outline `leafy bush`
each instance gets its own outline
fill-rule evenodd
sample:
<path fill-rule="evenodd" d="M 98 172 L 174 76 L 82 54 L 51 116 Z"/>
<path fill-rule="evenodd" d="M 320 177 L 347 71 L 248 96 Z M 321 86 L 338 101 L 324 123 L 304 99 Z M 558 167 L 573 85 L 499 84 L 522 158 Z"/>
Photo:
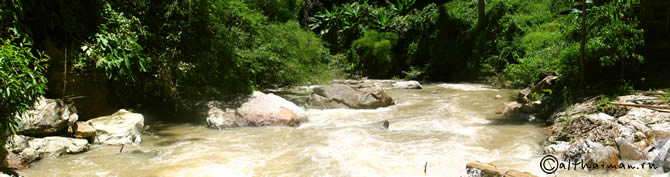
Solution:
<path fill-rule="evenodd" d="M 262 87 L 283 86 L 298 84 L 307 84 L 332 77 L 332 73 L 323 71 L 328 71 L 329 55 L 328 49 L 324 47 L 323 43 L 315 34 L 303 30 L 296 21 L 288 21 L 290 22 L 269 25 L 261 28 L 251 48 L 240 48 L 235 52 L 239 54 L 242 64 L 250 72 L 251 78 L 255 85 Z"/>
<path fill-rule="evenodd" d="M 601 65 L 606 66 L 611 66 L 619 62 L 643 62 L 644 58 L 639 50 L 644 44 L 643 32 L 639 20 L 633 14 L 632 6 L 631 2 L 612 1 L 612 2 L 604 4 L 592 9 L 587 17 L 589 22 L 588 46 L 591 57 L 600 61 Z"/>
<path fill-rule="evenodd" d="M 405 75 L 404 79 L 409 80 L 425 79 L 421 76 L 425 73 L 426 67 L 419 67 L 411 66 L 409 71 L 403 71 L 403 75 L 404 73 Z"/>
<path fill-rule="evenodd" d="M 263 14 L 272 20 L 275 21 L 285 22 L 289 20 L 297 20 L 298 13 L 302 6 L 302 0 L 266 0 L 262 1 L 256 0 L 244 0 L 250 7 L 259 9 L 263 11 Z"/>
<path fill-rule="evenodd" d="M 356 40 L 352 45 L 351 52 L 353 63 L 357 63 L 357 66 L 364 71 L 364 72 L 372 77 L 383 77 L 387 75 L 391 67 L 392 55 L 392 48 L 396 43 L 398 39 L 397 35 L 393 33 L 385 32 L 368 31 L 363 38 Z"/>
<path fill-rule="evenodd" d="M 99 25 L 99 31 L 95 36 L 91 38 L 92 43 L 86 43 L 81 47 L 82 51 L 81 56 L 76 59 L 75 67 L 82 69 L 93 63 L 99 68 L 104 68 L 109 79 L 116 80 L 126 80 L 135 81 L 135 73 L 140 72 L 147 72 L 150 66 L 151 60 L 142 53 L 143 47 L 137 42 L 142 38 L 147 35 L 146 29 L 137 18 L 133 16 L 127 17 L 122 13 L 117 12 L 112 8 L 110 4 L 105 4 L 103 10 L 103 17 L 106 23 Z"/>
<path fill-rule="evenodd" d="M 43 73 L 47 67 L 45 63 L 49 58 L 43 53 L 33 51 L 30 44 L 24 39 L 17 45 L 13 44 L 10 39 L 3 39 L 0 48 L 0 124 L 2 124 L 0 131 L 1 138 L 0 142 L 4 142 L 4 139 L 8 133 L 14 134 L 17 130 L 17 126 L 20 122 L 15 116 L 24 112 L 33 106 L 33 101 L 45 93 L 47 80 L 43 75 Z"/>

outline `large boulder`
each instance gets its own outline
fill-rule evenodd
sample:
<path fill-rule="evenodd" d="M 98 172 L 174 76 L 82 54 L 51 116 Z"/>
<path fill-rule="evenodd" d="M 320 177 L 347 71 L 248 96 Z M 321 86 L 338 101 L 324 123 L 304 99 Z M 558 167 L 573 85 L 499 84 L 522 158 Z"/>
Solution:
<path fill-rule="evenodd" d="M 95 134 L 93 142 L 99 144 L 117 145 L 124 144 L 138 144 L 141 142 L 143 127 L 144 129 L 144 118 L 141 114 L 129 112 L 124 109 L 122 109 L 113 114 L 97 118 L 87 121 L 88 124 L 95 130 Z"/>
<path fill-rule="evenodd" d="M 304 110 L 293 103 L 273 94 L 266 94 L 256 91 L 250 95 L 240 96 L 226 102 L 214 101 L 207 102 L 208 112 L 207 122 L 210 127 L 220 129 L 250 126 L 283 125 L 297 126 L 306 120 Z"/>
<path fill-rule="evenodd" d="M 354 81 L 349 80 L 345 81 L 338 81 L 333 84 L 326 86 L 314 88 L 313 92 L 305 107 L 324 109 L 341 108 L 366 109 L 373 109 L 393 105 L 395 104 L 392 98 L 387 94 L 384 91 L 379 85 L 373 82 L 365 80 L 361 81 Z"/>
<path fill-rule="evenodd" d="M 9 143 L 5 145 L 5 147 L 9 153 L 4 163 L 8 165 L 9 168 L 19 169 L 27 167 L 29 163 L 38 159 L 44 156 L 60 156 L 64 154 L 70 154 L 83 152 L 88 150 L 89 145 L 87 140 L 62 137 L 52 137 L 36 138 L 19 135 L 15 135 L 9 138 Z"/>
<path fill-rule="evenodd" d="M 392 84 L 393 88 L 398 89 L 422 89 L 422 88 L 421 84 L 417 81 L 400 81 Z"/>
<path fill-rule="evenodd" d="M 78 116 L 74 107 L 64 104 L 63 100 L 55 99 L 48 99 L 41 96 L 34 104 L 34 109 L 28 110 L 23 114 L 18 117 L 22 123 L 18 128 L 18 134 L 33 136 L 41 136 L 39 137 L 55 135 L 62 133 L 71 125 L 78 120 Z"/>

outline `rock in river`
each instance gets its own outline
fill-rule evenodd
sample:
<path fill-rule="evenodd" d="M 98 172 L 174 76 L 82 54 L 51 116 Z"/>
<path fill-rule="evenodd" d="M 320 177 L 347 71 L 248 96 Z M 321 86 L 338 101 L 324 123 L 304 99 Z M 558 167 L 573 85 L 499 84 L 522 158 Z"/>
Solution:
<path fill-rule="evenodd" d="M 45 155 L 52 156 L 59 156 L 65 154 L 78 153 L 86 151 L 88 148 L 88 141 L 83 139 L 79 139 L 60 137 L 54 137 L 36 138 L 19 135 L 15 135 L 9 138 L 9 143 L 4 146 L 8 151 L 8 155 L 5 163 L 11 168 L 19 169 L 27 166 L 27 164 Z"/>
<path fill-rule="evenodd" d="M 139 144 L 141 141 L 142 133 L 144 125 L 144 118 L 141 114 L 129 112 L 124 109 L 122 109 L 113 114 L 97 118 L 87 121 L 93 129 L 95 129 L 94 143 L 101 144 L 117 145 L 122 144 Z"/>
<path fill-rule="evenodd" d="M 239 96 L 227 102 L 213 101 L 208 102 L 207 122 L 210 127 L 219 129 L 249 126 L 282 125 L 296 126 L 305 121 L 306 117 L 303 109 L 293 103 L 273 94 L 265 94 L 261 92 L 255 91 L 251 95 Z"/>
<path fill-rule="evenodd" d="M 367 80 L 357 81 L 346 80 L 344 81 L 338 81 L 330 85 L 321 87 L 314 88 L 313 93 L 311 94 L 306 107 L 323 109 L 342 108 L 365 109 L 373 109 L 393 105 L 395 104 L 392 98 L 387 94 L 384 91 L 378 84 Z"/>
<path fill-rule="evenodd" d="M 400 81 L 392 84 L 392 86 L 396 89 L 422 89 L 422 88 L 421 84 L 417 81 Z"/>
<path fill-rule="evenodd" d="M 70 125 L 71 125 L 78 120 L 78 116 L 75 112 L 74 107 L 64 104 L 63 100 L 55 99 L 48 99 L 41 96 L 34 104 L 34 109 L 28 110 L 25 113 L 18 117 L 22 123 L 18 128 L 18 134 L 33 136 L 49 136 L 61 133 Z"/>
<path fill-rule="evenodd" d="M 93 128 L 89 122 L 87 122 L 79 121 L 69 127 L 68 132 L 69 133 L 76 138 L 80 138 L 84 139 L 95 136 L 96 132 L 96 129 Z"/>

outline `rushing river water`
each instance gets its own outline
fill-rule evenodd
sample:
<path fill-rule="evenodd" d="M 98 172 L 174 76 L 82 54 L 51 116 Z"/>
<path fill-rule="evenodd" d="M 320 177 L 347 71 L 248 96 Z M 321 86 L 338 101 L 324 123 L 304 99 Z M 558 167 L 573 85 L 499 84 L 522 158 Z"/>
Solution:
<path fill-rule="evenodd" d="M 325 110 L 306 110 L 310 120 L 297 128 L 281 127 L 240 128 L 225 130 L 208 129 L 203 120 L 196 124 L 176 123 L 163 123 L 149 124 L 155 131 L 144 136 L 141 145 L 134 147 L 126 146 L 127 151 L 139 150 L 145 153 L 118 153 L 120 146 L 92 146 L 88 152 L 54 158 L 46 158 L 32 164 L 32 167 L 18 172 L 26 176 L 235 176 L 456 176 L 466 176 L 465 164 L 471 161 L 491 162 L 501 168 L 509 168 L 544 176 L 538 165 L 542 154 L 542 142 L 548 135 L 542 126 L 513 118 L 504 119 L 493 112 L 516 91 L 490 89 L 478 84 L 426 84 L 422 90 L 404 90 L 390 89 L 386 91 L 397 101 L 395 106 L 370 110 L 335 109 Z M 595 173 L 603 176 L 620 175 L 628 176 L 640 172 L 642 176 L 654 174 L 646 171 L 631 172 L 611 172 Z M 390 125 L 387 131 L 370 124 L 388 119 Z M 593 173 L 569 172 L 570 176 L 592 175 Z M 495 95 L 501 95 L 503 99 L 495 99 Z"/>

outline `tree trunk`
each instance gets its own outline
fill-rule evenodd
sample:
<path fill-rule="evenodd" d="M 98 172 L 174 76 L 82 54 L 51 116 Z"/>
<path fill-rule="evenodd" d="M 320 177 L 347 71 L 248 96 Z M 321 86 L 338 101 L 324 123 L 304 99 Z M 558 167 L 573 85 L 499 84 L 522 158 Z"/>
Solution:
<path fill-rule="evenodd" d="M 478 23 L 479 27 L 483 28 L 487 26 L 487 22 L 488 20 L 485 14 L 485 0 L 478 0 Z"/>
<path fill-rule="evenodd" d="M 585 68 L 585 62 L 584 64 L 585 56 L 585 44 L 586 40 L 585 36 L 586 30 L 586 0 L 582 0 L 582 14 L 581 31 L 580 55 L 580 58 L 579 83 L 580 86 L 583 86 L 584 82 Z"/>

